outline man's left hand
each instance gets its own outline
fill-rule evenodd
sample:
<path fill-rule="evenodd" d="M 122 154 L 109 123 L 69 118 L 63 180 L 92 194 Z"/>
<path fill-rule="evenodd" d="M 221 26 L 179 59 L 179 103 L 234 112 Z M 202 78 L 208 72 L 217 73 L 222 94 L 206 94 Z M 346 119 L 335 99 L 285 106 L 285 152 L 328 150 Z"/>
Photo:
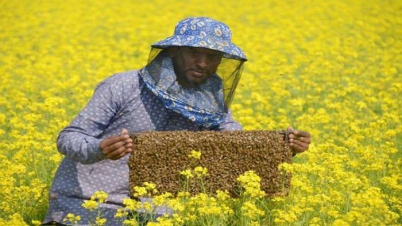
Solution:
<path fill-rule="evenodd" d="M 288 127 L 286 131 L 290 132 L 289 139 L 289 145 L 291 148 L 293 153 L 296 154 L 301 153 L 305 151 L 309 148 L 309 144 L 311 143 L 311 135 L 307 132 L 298 130 L 294 130 L 292 127 Z"/>

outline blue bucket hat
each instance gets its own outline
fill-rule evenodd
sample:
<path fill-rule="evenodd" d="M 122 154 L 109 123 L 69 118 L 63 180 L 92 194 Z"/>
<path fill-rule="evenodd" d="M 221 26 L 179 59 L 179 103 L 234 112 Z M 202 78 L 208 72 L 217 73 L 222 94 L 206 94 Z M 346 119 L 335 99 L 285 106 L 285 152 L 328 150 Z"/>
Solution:
<path fill-rule="evenodd" d="M 162 49 L 172 46 L 178 46 L 201 47 L 219 51 L 224 53 L 223 57 L 237 60 L 248 61 L 244 53 L 241 49 L 231 42 L 232 35 L 229 27 L 222 22 L 206 17 L 191 17 L 183 20 L 178 23 L 175 28 L 174 35 L 153 44 L 152 47 Z"/>

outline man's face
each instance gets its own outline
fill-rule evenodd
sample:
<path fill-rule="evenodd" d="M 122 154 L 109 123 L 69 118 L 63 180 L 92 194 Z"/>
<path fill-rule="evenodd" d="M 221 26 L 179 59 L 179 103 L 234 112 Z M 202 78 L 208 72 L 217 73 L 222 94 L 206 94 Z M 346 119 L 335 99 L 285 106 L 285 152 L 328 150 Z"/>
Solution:
<path fill-rule="evenodd" d="M 223 53 L 218 51 L 203 48 L 189 47 L 171 47 L 169 50 L 169 55 L 172 57 L 174 68 L 179 84 L 185 87 L 193 87 L 201 84 L 213 75 L 216 71 L 222 59 Z"/>

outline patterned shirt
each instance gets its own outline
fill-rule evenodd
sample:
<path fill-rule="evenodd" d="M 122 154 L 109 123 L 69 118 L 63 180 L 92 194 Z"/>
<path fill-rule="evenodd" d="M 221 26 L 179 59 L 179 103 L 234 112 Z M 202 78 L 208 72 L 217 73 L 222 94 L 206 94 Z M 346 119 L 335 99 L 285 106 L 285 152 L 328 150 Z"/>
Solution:
<path fill-rule="evenodd" d="M 90 212 L 82 207 L 83 200 L 89 200 L 95 191 L 106 191 L 109 195 L 107 202 L 101 205 L 102 217 L 106 217 L 108 225 L 122 225 L 114 217 L 116 210 L 123 207 L 122 203 L 124 199 L 129 197 L 129 180 L 128 155 L 118 160 L 110 160 L 102 153 L 99 147 L 100 143 L 104 138 L 119 134 L 124 127 L 131 133 L 150 131 L 170 131 L 179 130 L 198 131 L 204 129 L 183 116 L 164 107 L 162 103 L 145 85 L 138 75 L 138 71 L 130 71 L 113 75 L 102 82 L 98 85 L 92 98 L 87 105 L 67 127 L 61 131 L 57 143 L 59 152 L 65 155 L 55 175 L 49 195 L 49 207 L 44 223 L 54 221 L 62 223 L 67 214 L 71 213 L 82 216 L 79 225 L 87 225 L 96 218 L 98 211 Z M 233 120 L 230 111 L 225 121 L 215 130 L 240 130 L 241 126 Z"/>

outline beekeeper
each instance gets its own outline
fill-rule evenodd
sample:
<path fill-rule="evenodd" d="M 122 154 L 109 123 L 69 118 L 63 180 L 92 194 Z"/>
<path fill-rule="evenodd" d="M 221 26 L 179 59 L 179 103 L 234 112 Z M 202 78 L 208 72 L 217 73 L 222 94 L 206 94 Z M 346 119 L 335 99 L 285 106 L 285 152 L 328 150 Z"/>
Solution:
<path fill-rule="evenodd" d="M 106 217 L 108 225 L 121 225 L 114 217 L 117 209 L 123 206 L 122 200 L 129 197 L 129 181 L 128 154 L 135 150 L 128 134 L 147 131 L 162 131 L 185 130 L 193 131 L 206 130 L 242 130 L 240 124 L 233 120 L 229 107 L 239 80 L 246 57 L 242 50 L 231 42 L 231 32 L 227 24 L 205 17 L 197 17 L 181 20 L 175 28 L 174 35 L 152 45 L 147 65 L 141 69 L 116 74 L 102 81 L 97 87 L 92 98 L 86 106 L 66 128 L 61 131 L 57 141 L 58 150 L 65 156 L 56 172 L 49 195 L 49 207 L 44 223 L 61 225 L 67 214 L 72 213 L 81 217 L 80 224 L 87 224 L 92 214 L 82 206 L 84 200 L 88 200 L 97 191 L 102 190 L 109 194 L 108 201 L 101 206 L 102 216 Z M 309 147 L 310 135 L 302 131 L 294 131 L 290 136 L 290 145 L 295 153 L 303 152 Z"/>

